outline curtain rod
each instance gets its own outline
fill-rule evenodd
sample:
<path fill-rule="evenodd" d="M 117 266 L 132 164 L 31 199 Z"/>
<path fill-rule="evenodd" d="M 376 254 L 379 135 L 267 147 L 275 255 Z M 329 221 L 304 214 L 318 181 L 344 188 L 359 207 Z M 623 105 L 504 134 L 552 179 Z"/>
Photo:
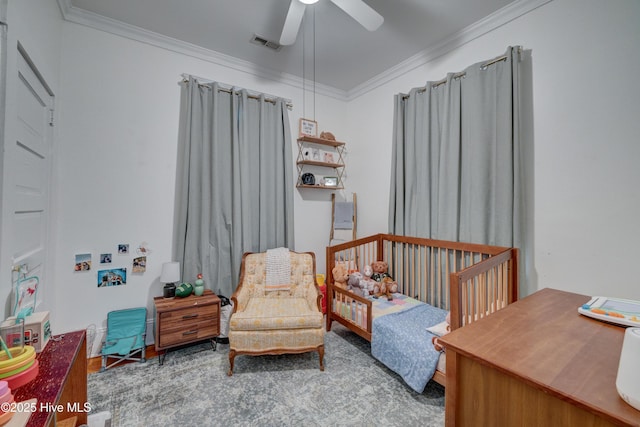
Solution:
<path fill-rule="evenodd" d="M 202 83 L 198 82 L 199 87 L 206 87 L 211 88 L 210 83 L 214 83 L 206 79 L 202 79 L 196 76 L 191 76 L 198 80 L 204 80 L 208 83 Z M 270 103 L 275 104 L 278 97 L 270 95 L 264 94 L 265 101 Z M 219 86 L 218 92 L 233 93 L 232 87 Z M 283 99 L 288 110 L 292 110 L 293 106 L 292 101 L 287 99 Z M 189 75 L 182 74 L 183 79 L 180 83 L 187 83 L 189 80 Z M 251 99 L 261 99 L 261 97 L 257 95 L 250 94 L 246 95 Z"/>
<path fill-rule="evenodd" d="M 489 66 L 505 60 L 508 58 L 507 55 L 502 55 L 481 65 L 481 69 L 484 69 Z M 447 82 L 447 76 L 441 80 L 431 83 L 431 87 L 435 88 L 444 84 Z M 453 79 L 461 78 L 466 76 L 466 72 L 462 71 L 464 72 L 457 73 L 453 75 Z M 422 93 L 427 90 L 427 86 L 418 88 L 417 92 Z M 408 99 L 410 95 L 406 94 L 408 95 L 403 95 L 402 99 Z M 521 51 L 521 47 L 518 47 L 518 53 L 522 52 Z"/>

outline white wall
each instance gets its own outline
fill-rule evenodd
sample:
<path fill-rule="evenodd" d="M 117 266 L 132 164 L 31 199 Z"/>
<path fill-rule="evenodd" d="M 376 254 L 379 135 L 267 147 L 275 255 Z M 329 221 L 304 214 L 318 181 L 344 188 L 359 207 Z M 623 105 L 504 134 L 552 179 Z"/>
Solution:
<path fill-rule="evenodd" d="M 172 226 L 180 95 L 179 82 L 182 72 L 291 99 L 295 107 L 289 114 L 293 136 L 297 135 L 298 119 L 302 113 L 302 89 L 259 78 L 247 73 L 75 24 L 65 23 L 63 34 L 61 94 L 60 98 L 59 159 L 56 175 L 58 237 L 54 245 L 58 258 L 55 268 L 56 291 L 52 321 L 54 332 L 83 328 L 91 324 L 102 327 L 108 311 L 133 306 L 147 306 L 152 314 L 152 297 L 162 295 L 159 277 L 162 263 L 171 259 Z M 330 215 L 330 192 L 308 190 L 304 193 L 294 189 L 296 250 L 316 252 L 319 272 L 324 270 L 324 250 L 328 239 Z M 316 95 L 317 119 L 321 129 L 332 129 L 336 135 L 344 134 L 347 126 L 344 101 Z M 126 286 L 97 288 L 97 269 L 127 267 L 129 275 Z M 147 271 L 140 275 L 131 275 L 131 261 L 140 242 L 147 242 L 153 252 L 148 256 Z M 74 254 L 93 253 L 93 269 L 88 272 L 73 272 Z M 98 256 L 106 252 L 113 252 L 113 264 L 100 266 Z M 118 243 L 129 243 L 132 254 L 118 255 L 116 249 Z M 292 148 L 294 159 L 298 156 L 295 141 Z M 217 292 L 216 284 L 208 285 Z"/>
<path fill-rule="evenodd" d="M 555 0 L 517 19 L 350 102 L 348 107 L 350 122 L 363 125 L 351 130 L 352 153 L 349 169 L 353 191 L 367 196 L 360 197 L 359 227 L 364 234 L 387 230 L 388 202 L 393 105 L 393 95 L 444 77 L 447 72 L 461 71 L 469 65 L 501 55 L 509 45 L 521 45 L 532 54 L 534 127 L 533 158 L 527 159 L 533 166 L 533 207 L 533 253 L 528 256 L 527 281 L 521 289 L 524 295 L 541 288 L 550 287 L 590 295 L 601 294 L 640 300 L 639 280 L 628 272 L 635 264 L 637 242 L 640 238 L 640 190 L 640 168 L 637 163 L 640 159 L 640 83 L 636 78 L 640 73 L 640 3 L 636 0 Z"/>

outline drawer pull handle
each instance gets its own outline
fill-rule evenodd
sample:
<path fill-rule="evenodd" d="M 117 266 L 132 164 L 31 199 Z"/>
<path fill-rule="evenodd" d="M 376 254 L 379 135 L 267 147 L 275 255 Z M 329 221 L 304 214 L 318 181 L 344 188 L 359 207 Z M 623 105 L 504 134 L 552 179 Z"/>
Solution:
<path fill-rule="evenodd" d="M 196 334 L 198 333 L 197 329 L 196 331 L 188 331 L 183 333 L 183 336 Z"/>
<path fill-rule="evenodd" d="M 182 316 L 183 321 L 184 320 L 196 318 L 198 317 L 198 314 L 192 314 L 190 315 L 186 315 Z"/>

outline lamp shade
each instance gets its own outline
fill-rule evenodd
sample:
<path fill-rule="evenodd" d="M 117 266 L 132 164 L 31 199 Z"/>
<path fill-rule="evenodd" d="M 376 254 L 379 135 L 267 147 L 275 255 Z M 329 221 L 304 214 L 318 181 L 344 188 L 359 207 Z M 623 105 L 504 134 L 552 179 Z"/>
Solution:
<path fill-rule="evenodd" d="M 167 262 L 162 264 L 162 270 L 160 278 L 160 282 L 165 283 L 175 283 L 180 281 L 180 262 Z"/>

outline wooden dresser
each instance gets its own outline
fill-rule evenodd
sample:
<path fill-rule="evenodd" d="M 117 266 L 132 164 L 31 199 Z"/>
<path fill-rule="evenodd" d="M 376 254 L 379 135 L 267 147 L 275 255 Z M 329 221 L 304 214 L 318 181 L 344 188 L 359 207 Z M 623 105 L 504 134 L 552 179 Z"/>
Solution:
<path fill-rule="evenodd" d="M 481 320 L 454 331 L 441 339 L 445 343 L 447 360 L 445 402 L 447 426 L 599 426 L 622 425 L 640 426 L 640 412 L 623 401 L 616 391 L 615 383 L 625 329 L 580 315 L 577 311 L 578 307 L 589 301 L 590 297 L 551 289 L 543 289 Z"/>
<path fill-rule="evenodd" d="M 159 362 L 163 363 L 167 349 L 209 339 L 215 351 L 215 338 L 220 334 L 220 299 L 210 290 L 206 290 L 202 296 L 191 295 L 184 298 L 177 298 L 168 299 L 161 297 L 154 298 L 155 310 L 155 347 L 160 355 Z"/>
<path fill-rule="evenodd" d="M 87 399 L 87 365 L 86 332 L 81 330 L 52 337 L 43 350 L 37 357 L 39 364 L 39 373 L 35 379 L 23 386 L 16 389 L 14 395 L 15 402 L 27 402 L 31 399 L 36 399 L 32 405 L 35 410 L 28 419 L 26 427 L 52 427 L 56 425 L 67 425 L 63 422 L 68 422 L 72 425 L 87 424 L 87 413 L 91 407 Z"/>

